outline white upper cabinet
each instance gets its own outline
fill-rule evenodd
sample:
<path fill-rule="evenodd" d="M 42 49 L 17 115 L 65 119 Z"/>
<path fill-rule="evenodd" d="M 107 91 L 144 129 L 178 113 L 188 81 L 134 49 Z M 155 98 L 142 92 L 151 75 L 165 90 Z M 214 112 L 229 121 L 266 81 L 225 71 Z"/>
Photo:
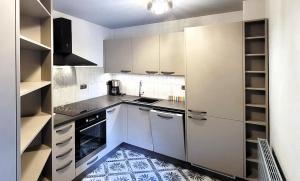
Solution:
<path fill-rule="evenodd" d="M 131 40 L 129 39 L 117 39 L 115 40 L 106 40 L 104 41 L 105 59 L 105 72 L 108 73 L 128 73 L 132 72 L 132 51 Z"/>
<path fill-rule="evenodd" d="M 148 36 L 150 37 L 135 38 L 132 40 L 133 64 L 133 73 L 142 74 L 155 74 L 159 73 L 159 36 Z"/>
<path fill-rule="evenodd" d="M 160 73 L 164 75 L 185 75 L 185 70 L 184 43 L 184 33 L 182 32 L 178 32 L 174 33 L 164 34 L 160 35 Z"/>

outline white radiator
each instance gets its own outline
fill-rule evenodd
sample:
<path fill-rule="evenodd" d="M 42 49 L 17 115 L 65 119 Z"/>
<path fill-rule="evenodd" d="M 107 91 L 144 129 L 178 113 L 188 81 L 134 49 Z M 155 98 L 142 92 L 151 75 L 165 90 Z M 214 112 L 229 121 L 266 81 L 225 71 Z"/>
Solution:
<path fill-rule="evenodd" d="M 280 173 L 275 161 L 274 157 L 273 157 L 271 149 L 266 139 L 258 139 L 258 150 L 259 168 L 258 167 L 259 176 L 258 174 L 259 179 L 257 180 L 262 181 L 283 181 L 283 180 Z"/>

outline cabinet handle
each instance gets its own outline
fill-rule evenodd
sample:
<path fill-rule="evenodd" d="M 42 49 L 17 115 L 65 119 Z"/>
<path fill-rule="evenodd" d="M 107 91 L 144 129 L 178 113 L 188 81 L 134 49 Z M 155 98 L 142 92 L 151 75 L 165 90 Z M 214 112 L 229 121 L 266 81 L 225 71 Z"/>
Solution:
<path fill-rule="evenodd" d="M 188 116 L 188 118 L 201 121 L 206 121 L 208 119 L 204 118 L 195 118 L 191 116 Z"/>
<path fill-rule="evenodd" d="M 71 137 L 61 142 L 57 143 L 56 142 L 56 146 L 62 145 L 67 143 L 72 140 L 73 137 L 71 135 Z"/>
<path fill-rule="evenodd" d="M 157 114 L 157 116 L 162 118 L 165 119 L 173 119 L 173 117 L 171 116 L 165 116 Z"/>
<path fill-rule="evenodd" d="M 157 74 L 159 72 L 155 71 L 146 71 L 147 74 Z"/>
<path fill-rule="evenodd" d="M 143 111 L 147 111 L 148 112 L 152 110 L 152 109 L 139 108 L 139 110 Z"/>
<path fill-rule="evenodd" d="M 171 75 L 176 73 L 174 72 L 168 72 L 162 71 L 161 73 L 165 75 Z"/>
<path fill-rule="evenodd" d="M 207 114 L 207 112 L 205 111 L 198 111 L 190 110 L 191 109 L 187 110 L 192 113 L 199 114 L 204 115 L 202 114 Z"/>
<path fill-rule="evenodd" d="M 128 70 L 122 70 L 119 72 L 124 73 L 130 73 L 132 71 Z"/>
<path fill-rule="evenodd" d="M 73 125 L 71 125 L 67 127 L 62 129 L 56 130 L 56 133 L 64 133 L 68 131 L 72 128 Z"/>
<path fill-rule="evenodd" d="M 98 160 L 98 155 L 96 158 L 91 161 L 86 164 L 88 165 L 95 163 L 94 162 Z"/>
<path fill-rule="evenodd" d="M 66 165 L 61 167 L 61 168 L 56 169 L 57 172 L 61 171 L 65 169 L 71 165 L 73 161 L 72 159 L 71 161 L 69 161 Z"/>
<path fill-rule="evenodd" d="M 108 111 L 107 112 L 107 113 L 111 113 L 115 111 L 117 109 L 115 108 L 112 109 Z"/>
<path fill-rule="evenodd" d="M 67 155 L 73 151 L 73 148 L 71 148 L 71 149 L 64 153 L 55 157 L 58 159 L 61 158 Z"/>

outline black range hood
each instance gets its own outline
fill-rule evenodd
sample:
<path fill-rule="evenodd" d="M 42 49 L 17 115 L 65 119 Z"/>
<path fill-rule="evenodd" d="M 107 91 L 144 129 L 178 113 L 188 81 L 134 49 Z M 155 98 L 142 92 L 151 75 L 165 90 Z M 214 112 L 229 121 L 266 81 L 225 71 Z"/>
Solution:
<path fill-rule="evenodd" d="M 63 66 L 67 65 L 68 66 L 96 66 L 98 65 L 94 63 L 75 54 L 73 54 L 72 49 L 72 21 L 64 18 L 56 18 L 53 23 L 54 29 L 54 65 Z"/>

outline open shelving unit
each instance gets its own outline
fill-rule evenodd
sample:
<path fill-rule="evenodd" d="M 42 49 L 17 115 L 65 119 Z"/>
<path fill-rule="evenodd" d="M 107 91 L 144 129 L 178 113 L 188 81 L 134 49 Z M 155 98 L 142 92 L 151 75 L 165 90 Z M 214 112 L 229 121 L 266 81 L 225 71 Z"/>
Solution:
<path fill-rule="evenodd" d="M 260 138 L 269 139 L 269 81 L 268 58 L 268 22 L 265 18 L 260 20 L 248 21 L 244 23 L 244 54 L 245 90 L 245 154 L 245 175 L 247 180 L 258 180 L 258 158 L 257 149 L 258 143 L 257 139 Z"/>
<path fill-rule="evenodd" d="M 52 116 L 53 112 L 52 103 L 52 67 L 53 63 L 52 50 L 52 0 L 20 0 L 20 10 L 19 15 L 20 25 L 20 29 L 18 37 L 20 41 L 20 61 L 19 65 L 20 93 L 20 143 L 21 181 L 36 181 L 45 178 L 51 179 L 51 172 L 49 172 L 47 165 L 51 165 L 51 160 L 49 157 L 51 154 L 52 137 L 51 133 L 52 127 Z"/>

